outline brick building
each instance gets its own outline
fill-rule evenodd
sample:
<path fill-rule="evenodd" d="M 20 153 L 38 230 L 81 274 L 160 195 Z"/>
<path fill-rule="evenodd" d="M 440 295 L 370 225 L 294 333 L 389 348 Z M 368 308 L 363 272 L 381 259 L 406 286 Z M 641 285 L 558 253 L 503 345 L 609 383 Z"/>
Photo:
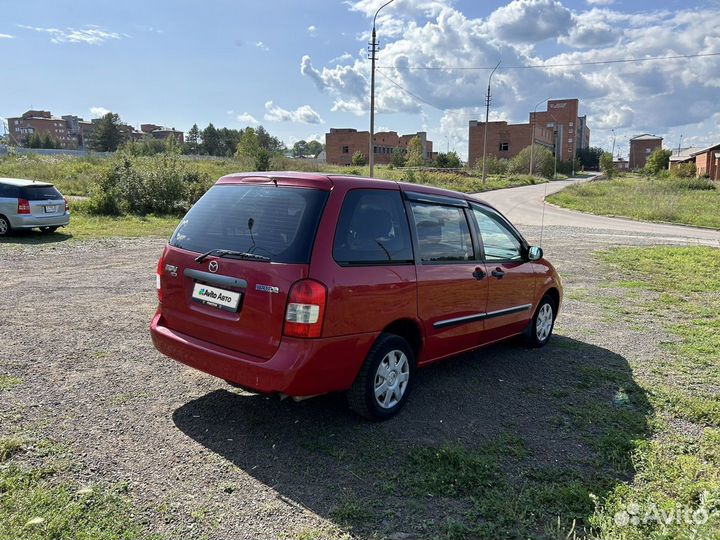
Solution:
<path fill-rule="evenodd" d="M 487 148 L 487 156 L 492 157 L 509 159 L 515 156 L 523 149 L 529 146 L 531 142 L 532 128 L 531 124 L 509 124 L 504 121 L 488 122 L 487 135 L 488 139 Z M 485 122 L 470 121 L 469 130 L 469 145 L 468 162 L 470 166 L 474 166 L 478 160 L 482 160 L 484 142 Z M 535 144 L 547 147 L 552 150 L 554 146 L 553 134 L 552 130 L 537 126 L 534 135 Z"/>
<path fill-rule="evenodd" d="M 328 164 L 343 165 L 350 165 L 354 153 L 358 151 L 367 156 L 369 149 L 369 131 L 360 131 L 350 128 L 332 128 L 326 135 L 326 160 Z M 425 159 L 432 159 L 435 155 L 433 151 L 433 143 L 427 139 L 427 132 L 421 132 L 400 136 L 396 131 L 374 133 L 374 159 L 376 164 L 390 164 L 393 152 L 397 148 L 406 150 L 411 139 L 415 137 L 419 138 L 423 146 Z"/>
<path fill-rule="evenodd" d="M 548 100 L 546 111 L 530 112 L 528 124 L 509 124 L 505 122 L 488 122 L 488 133 L 487 156 L 510 159 L 526 147 L 530 146 L 532 138 L 538 144 L 548 147 L 555 152 L 559 160 L 568 160 L 575 156 L 577 150 L 590 147 L 590 130 L 587 125 L 586 116 L 579 116 L 579 99 L 574 99 Z M 482 158 L 485 122 L 470 121 L 469 132 L 469 164 L 473 165 Z"/>
<path fill-rule="evenodd" d="M 10 141 L 12 145 L 23 146 L 28 138 L 35 133 L 42 136 L 48 134 L 59 144 L 61 148 L 70 149 L 79 147 L 79 141 L 76 133 L 70 129 L 66 120 L 62 118 L 53 117 L 50 111 L 36 110 L 29 110 L 20 117 L 7 118 Z"/>
<path fill-rule="evenodd" d="M 720 144 L 717 144 L 710 147 L 702 149 L 694 154 L 697 173 L 697 177 L 707 177 L 713 180 L 720 180 Z"/>
<path fill-rule="evenodd" d="M 28 138 L 35 133 L 42 136 L 48 133 L 64 149 L 84 149 L 88 144 L 96 124 L 99 120 L 87 121 L 77 116 L 71 115 L 65 115 L 60 118 L 52 116 L 51 111 L 35 110 L 26 111 L 21 117 L 7 118 L 8 124 L 10 143 L 16 146 L 24 146 Z M 164 140 L 171 136 L 175 137 L 179 143 L 184 143 L 184 133 L 173 128 L 167 128 L 153 124 L 142 124 L 141 131 L 137 131 L 132 127 L 124 124 L 120 128 L 126 140 L 138 140 L 146 136 Z"/>
<path fill-rule="evenodd" d="M 629 164 L 629 168 L 632 170 L 642 169 L 645 165 L 648 157 L 656 150 L 662 148 L 662 144 L 663 138 L 658 136 L 647 134 L 643 134 L 630 139 Z"/>
<path fill-rule="evenodd" d="M 557 135 L 557 158 L 562 161 L 573 159 L 578 149 L 589 148 L 590 130 L 587 125 L 586 116 L 579 116 L 579 99 L 573 99 L 547 100 L 547 110 L 529 114 L 530 123 L 535 122 L 537 126 L 556 131 Z"/>

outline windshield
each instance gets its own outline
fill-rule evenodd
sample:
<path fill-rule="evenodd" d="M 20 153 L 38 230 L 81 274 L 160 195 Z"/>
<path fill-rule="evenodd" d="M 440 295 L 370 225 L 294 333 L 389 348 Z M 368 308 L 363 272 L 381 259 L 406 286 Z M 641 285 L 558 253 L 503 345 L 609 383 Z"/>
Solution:
<path fill-rule="evenodd" d="M 227 184 L 213 187 L 194 205 L 178 226 L 170 241 L 170 245 L 191 251 L 202 253 L 215 249 L 252 253 L 269 257 L 272 261 L 297 264 L 308 263 L 318 223 L 328 192 L 315 189 L 287 187 Z"/>

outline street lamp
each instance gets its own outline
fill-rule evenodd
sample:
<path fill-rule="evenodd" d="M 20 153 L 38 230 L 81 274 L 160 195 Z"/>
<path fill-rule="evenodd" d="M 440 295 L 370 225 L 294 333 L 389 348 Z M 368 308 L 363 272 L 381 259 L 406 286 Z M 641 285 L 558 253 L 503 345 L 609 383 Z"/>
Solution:
<path fill-rule="evenodd" d="M 374 111 L 375 89 L 375 67 L 377 47 L 378 44 L 376 38 L 376 20 L 379 13 L 382 9 L 394 1 L 395 0 L 390 0 L 377 9 L 373 19 L 371 43 L 371 87 L 370 110 L 370 130 L 369 153 L 369 174 L 371 178 L 374 173 Z"/>
<path fill-rule="evenodd" d="M 482 182 L 484 185 L 486 178 L 486 172 L 485 167 L 486 157 L 487 135 L 487 130 L 489 119 L 489 111 L 491 96 L 491 81 L 494 74 L 500 65 L 500 60 L 489 76 L 488 83 L 486 99 L 486 113 L 484 131 L 483 157 L 482 172 Z"/>
<path fill-rule="evenodd" d="M 536 118 L 537 108 L 540 104 L 544 103 L 551 98 L 547 98 L 540 101 L 535 105 L 533 114 L 532 119 L 531 134 L 530 157 L 530 167 L 529 174 L 532 175 L 533 173 L 533 156 L 534 142 L 535 138 L 534 135 L 536 122 Z"/>

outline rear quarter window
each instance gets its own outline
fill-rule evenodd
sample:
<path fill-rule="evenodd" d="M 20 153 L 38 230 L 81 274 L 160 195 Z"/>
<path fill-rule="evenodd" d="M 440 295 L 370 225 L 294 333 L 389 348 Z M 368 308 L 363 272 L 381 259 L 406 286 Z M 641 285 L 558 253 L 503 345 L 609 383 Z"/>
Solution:
<path fill-rule="evenodd" d="M 308 264 L 318 224 L 328 193 L 323 190 L 304 188 L 234 184 L 221 184 L 213 187 L 196 203 L 183 219 L 170 240 L 171 245 L 194 252 L 203 253 L 213 249 L 225 249 L 267 256 L 274 262 L 298 264 Z"/>
<path fill-rule="evenodd" d="M 20 189 L 16 186 L 5 184 L 0 183 L 0 198 L 10 198 L 15 199 L 19 198 Z"/>
<path fill-rule="evenodd" d="M 64 198 L 54 186 L 25 186 L 20 189 L 20 197 L 29 200 L 27 201 L 50 200 L 56 200 Z"/>

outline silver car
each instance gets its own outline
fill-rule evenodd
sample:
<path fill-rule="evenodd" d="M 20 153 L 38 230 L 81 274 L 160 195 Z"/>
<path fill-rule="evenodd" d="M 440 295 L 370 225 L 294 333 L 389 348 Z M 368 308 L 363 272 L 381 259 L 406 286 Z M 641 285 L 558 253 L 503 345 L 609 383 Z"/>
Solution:
<path fill-rule="evenodd" d="M 50 233 L 55 231 L 59 227 L 68 226 L 70 218 L 70 213 L 67 201 L 63 196 L 52 184 L 44 182 L 20 179 L 0 178 L 0 236 L 8 235 L 15 229 L 27 229 L 38 228 L 43 232 Z"/>

